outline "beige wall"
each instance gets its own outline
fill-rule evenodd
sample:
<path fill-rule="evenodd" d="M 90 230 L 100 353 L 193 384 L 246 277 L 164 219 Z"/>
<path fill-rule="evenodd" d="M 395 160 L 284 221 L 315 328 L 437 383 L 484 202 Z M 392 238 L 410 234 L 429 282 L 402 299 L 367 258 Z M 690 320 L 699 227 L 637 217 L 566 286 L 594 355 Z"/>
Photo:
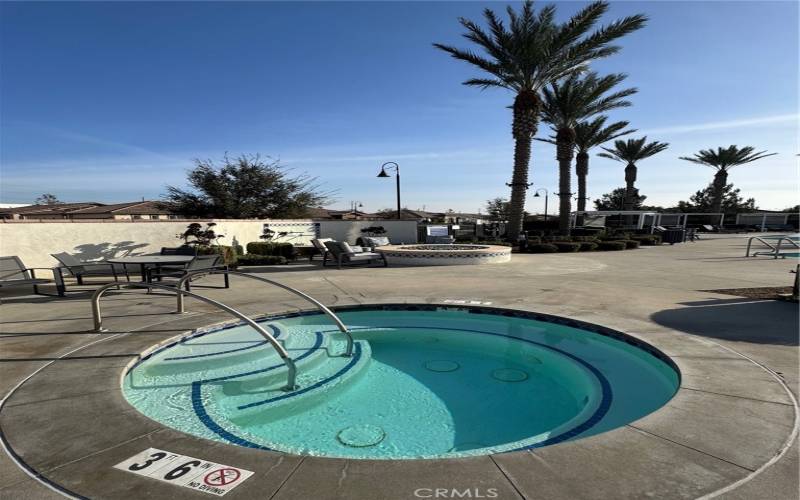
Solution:
<path fill-rule="evenodd" d="M 97 260 L 128 255 L 141 255 L 158 253 L 162 247 L 177 247 L 182 242 L 175 236 L 184 231 L 190 221 L 105 221 L 46 221 L 42 222 L 22 221 L 0 223 L 0 256 L 19 256 L 28 267 L 54 267 L 57 263 L 49 254 L 63 252 L 75 254 L 81 260 Z M 320 221 L 320 237 L 329 237 L 354 243 L 362 227 L 381 225 L 385 227 L 394 242 L 416 242 L 416 221 Z M 237 244 L 244 246 L 249 242 L 258 241 L 265 222 L 290 222 L 284 221 L 250 220 L 216 220 L 216 233 L 226 235 L 219 242 L 226 245 Z M 297 244 L 301 242 L 283 239 Z"/>

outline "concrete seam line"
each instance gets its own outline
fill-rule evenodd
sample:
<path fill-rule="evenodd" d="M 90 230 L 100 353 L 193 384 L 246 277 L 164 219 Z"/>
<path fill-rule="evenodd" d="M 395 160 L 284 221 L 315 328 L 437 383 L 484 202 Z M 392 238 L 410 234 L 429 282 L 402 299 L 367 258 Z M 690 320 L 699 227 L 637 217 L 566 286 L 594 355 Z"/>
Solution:
<path fill-rule="evenodd" d="M 42 473 L 36 471 L 26 463 L 16 454 L 8 441 L 4 432 L 0 429 L 0 445 L 13 463 L 26 474 L 34 480 L 51 490 L 68 498 L 81 500 L 87 498 L 67 490 L 56 483 L 44 477 Z M 0 401 L 0 411 L 1 413 L 6 403 L 19 388 L 43 370 L 58 361 L 72 354 L 88 347 L 126 335 L 144 329 L 178 320 L 183 318 L 171 318 L 171 319 L 143 326 L 137 329 L 118 333 L 98 339 L 75 348 L 62 354 L 38 368 L 14 386 L 6 394 Z"/>
<path fill-rule="evenodd" d="M 789 436 L 783 444 L 778 453 L 765 463 L 752 472 L 741 479 L 722 488 L 698 498 L 698 500 L 706 500 L 714 498 L 733 490 L 755 478 L 783 457 L 789 450 L 797 437 L 800 426 L 800 410 L 797 399 L 791 390 L 779 375 L 771 369 L 748 356 L 733 349 L 718 343 L 711 342 L 748 360 L 761 368 L 771 375 L 783 388 L 793 403 L 794 419 L 792 430 Z"/>

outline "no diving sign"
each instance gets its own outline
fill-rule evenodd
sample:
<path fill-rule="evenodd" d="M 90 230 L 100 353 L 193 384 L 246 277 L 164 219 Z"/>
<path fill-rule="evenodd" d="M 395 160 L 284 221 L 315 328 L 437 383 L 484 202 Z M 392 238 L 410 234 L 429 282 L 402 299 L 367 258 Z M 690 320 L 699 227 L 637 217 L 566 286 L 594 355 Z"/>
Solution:
<path fill-rule="evenodd" d="M 197 490 L 218 496 L 222 496 L 239 485 L 255 473 L 250 471 L 153 448 L 150 448 L 114 466 L 115 468 L 175 485 Z"/>

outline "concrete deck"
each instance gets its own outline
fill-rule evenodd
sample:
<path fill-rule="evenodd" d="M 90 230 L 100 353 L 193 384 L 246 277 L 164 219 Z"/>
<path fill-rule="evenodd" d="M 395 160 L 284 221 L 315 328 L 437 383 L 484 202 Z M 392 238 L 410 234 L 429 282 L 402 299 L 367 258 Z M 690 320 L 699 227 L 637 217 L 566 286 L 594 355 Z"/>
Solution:
<path fill-rule="evenodd" d="M 739 236 L 719 236 L 688 244 L 586 254 L 514 255 L 511 263 L 473 267 L 324 269 L 306 264 L 248 269 L 303 290 L 327 304 L 470 301 L 565 316 L 611 327 L 645 340 L 673 357 L 683 374 L 681 390 L 666 406 L 638 421 L 598 436 L 529 451 L 457 460 L 392 461 L 346 460 L 294 456 L 243 448 L 189 436 L 148 419 L 127 404 L 119 391 L 119 376 L 124 366 L 149 346 L 190 329 L 229 319 L 189 298 L 189 315 L 174 315 L 174 297 L 137 291 L 110 292 L 102 303 L 109 333 L 93 334 L 88 296 L 93 286 L 73 288 L 66 299 L 3 293 L 0 314 L 0 391 L 5 397 L 0 415 L 3 438 L 15 460 L 0 452 L 0 499 L 60 498 L 54 488 L 85 498 L 208 498 L 212 496 L 113 469 L 113 465 L 147 448 L 155 447 L 256 471 L 254 476 L 228 494 L 227 498 L 324 499 L 404 499 L 437 498 L 565 499 L 586 498 L 654 498 L 798 499 L 797 395 L 798 383 L 798 309 L 796 304 L 753 300 L 703 291 L 713 289 L 790 285 L 795 261 L 743 257 L 746 240 Z M 253 315 L 306 308 L 305 304 L 282 291 L 233 277 L 231 290 L 197 289 Z"/>

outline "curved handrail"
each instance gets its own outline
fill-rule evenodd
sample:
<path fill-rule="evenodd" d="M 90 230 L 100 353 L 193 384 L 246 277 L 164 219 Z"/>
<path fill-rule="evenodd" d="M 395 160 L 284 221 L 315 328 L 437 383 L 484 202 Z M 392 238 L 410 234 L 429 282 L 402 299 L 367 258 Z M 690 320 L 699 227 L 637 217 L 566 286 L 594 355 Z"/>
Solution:
<path fill-rule="evenodd" d="M 288 368 L 287 377 L 287 384 L 283 389 L 287 391 L 296 390 L 296 366 L 286 350 L 272 335 L 254 321 L 242 313 L 222 303 L 196 293 L 165 285 L 146 283 L 111 283 L 102 286 L 95 291 L 91 298 L 95 332 L 109 331 L 103 328 L 100 304 L 100 299 L 107 289 L 118 287 L 154 288 L 177 292 L 178 296 L 188 295 L 225 311 L 245 322 L 253 328 L 273 346 Z"/>
<path fill-rule="evenodd" d="M 759 237 L 754 237 L 749 238 L 746 251 L 746 257 L 750 257 L 750 251 L 753 240 L 757 240 L 774 251 L 776 251 L 776 247 L 775 247 L 766 241 Z M 756 256 L 755 252 L 752 256 Z"/>
<path fill-rule="evenodd" d="M 773 251 L 766 254 L 771 255 L 776 259 L 780 256 L 780 251 L 782 242 L 786 241 L 796 248 L 800 248 L 797 242 L 787 237 L 780 237 L 774 246 L 763 239 L 759 237 L 749 237 L 746 253 L 746 257 L 750 257 L 750 251 L 753 240 L 757 240 L 772 250 Z M 762 252 L 754 252 L 752 256 L 756 256 L 760 254 L 765 254 Z"/>
<path fill-rule="evenodd" d="M 296 289 L 276 281 L 246 273 L 235 271 L 218 269 L 195 270 L 186 274 L 176 283 L 175 287 L 181 289 L 188 280 L 195 276 L 209 274 L 224 274 L 240 276 L 271 284 L 290 292 L 312 303 L 333 320 L 339 329 L 347 338 L 347 346 L 344 356 L 348 357 L 352 356 L 354 342 L 351 333 L 340 319 L 327 307 L 312 297 Z M 185 313 L 183 295 L 178 293 L 177 300 L 177 313 Z"/>

